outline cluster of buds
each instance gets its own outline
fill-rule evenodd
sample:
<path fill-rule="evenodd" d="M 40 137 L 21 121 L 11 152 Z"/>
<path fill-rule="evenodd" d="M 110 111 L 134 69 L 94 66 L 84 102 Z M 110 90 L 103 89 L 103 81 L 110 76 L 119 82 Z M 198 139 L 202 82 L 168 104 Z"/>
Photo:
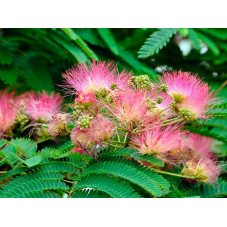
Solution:
<path fill-rule="evenodd" d="M 86 115 L 81 115 L 76 122 L 80 129 L 88 128 L 90 123 L 93 118 L 94 117 L 84 114 Z"/>
<path fill-rule="evenodd" d="M 148 75 L 140 75 L 138 76 L 131 76 L 130 80 L 129 78 L 127 85 L 128 83 L 129 88 L 133 89 L 134 90 L 138 90 L 136 89 L 142 90 L 146 89 L 152 91 L 155 87 L 153 83 L 151 83 L 151 82 Z"/>

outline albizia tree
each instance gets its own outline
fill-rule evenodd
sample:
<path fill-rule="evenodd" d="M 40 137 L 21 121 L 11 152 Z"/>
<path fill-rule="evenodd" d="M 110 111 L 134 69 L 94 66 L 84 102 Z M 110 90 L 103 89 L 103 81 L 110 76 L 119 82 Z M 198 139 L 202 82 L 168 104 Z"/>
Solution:
<path fill-rule="evenodd" d="M 65 84 L 60 86 L 65 90 L 66 94 L 72 96 L 74 101 L 70 105 L 70 112 L 62 111 L 62 98 L 57 94 L 38 93 L 30 92 L 14 98 L 14 94 L 2 93 L 0 100 L 0 127 L 1 137 L 13 137 L 13 130 L 16 126 L 22 129 L 34 126 L 34 136 L 38 143 L 64 135 L 69 135 L 73 144 L 70 154 L 78 154 L 93 158 L 97 162 L 99 162 L 99 154 L 103 149 L 110 148 L 113 152 L 117 149 L 129 147 L 144 156 L 151 155 L 161 160 L 165 163 L 164 167 L 154 167 L 147 161 L 136 160 L 140 165 L 152 168 L 157 172 L 161 173 L 166 170 L 170 171 L 177 168 L 181 169 L 181 175 L 190 183 L 202 182 L 210 184 L 216 183 L 221 171 L 221 166 L 217 164 L 217 158 L 210 148 L 211 139 L 206 137 L 193 134 L 184 129 L 185 124 L 193 120 L 210 118 L 207 112 L 212 104 L 216 102 L 214 95 L 208 86 L 197 76 L 189 72 L 166 72 L 155 81 L 151 81 L 147 75 L 136 76 L 124 71 L 119 73 L 113 62 L 97 62 L 93 61 L 93 65 L 84 65 L 80 64 L 66 71 L 63 75 Z"/>

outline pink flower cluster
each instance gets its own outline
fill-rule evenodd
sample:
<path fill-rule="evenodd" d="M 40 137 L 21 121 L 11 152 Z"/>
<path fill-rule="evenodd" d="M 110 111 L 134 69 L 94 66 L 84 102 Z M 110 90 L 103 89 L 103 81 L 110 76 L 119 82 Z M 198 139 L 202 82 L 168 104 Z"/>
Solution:
<path fill-rule="evenodd" d="M 165 73 L 159 78 L 159 82 L 150 81 L 147 75 L 134 76 L 126 72 L 118 73 L 117 68 L 112 63 L 98 62 L 93 62 L 93 66 L 79 65 L 69 70 L 62 76 L 65 78 L 65 88 L 69 94 L 76 96 L 73 105 L 72 121 L 75 126 L 71 133 L 71 139 L 75 147 L 71 152 L 79 152 L 96 157 L 100 147 L 110 146 L 115 149 L 121 147 L 130 147 L 145 155 L 155 155 L 164 161 L 168 166 L 171 165 L 179 166 L 183 163 L 182 175 L 193 177 L 198 181 L 210 183 L 216 182 L 220 173 L 220 169 L 215 160 L 215 156 L 211 151 L 209 146 L 211 139 L 191 134 L 184 130 L 184 124 L 189 121 L 197 119 L 207 119 L 206 113 L 210 105 L 214 99 L 207 84 L 196 76 L 188 72 L 169 72 Z"/>
<path fill-rule="evenodd" d="M 1 92 L 0 95 L 0 137 L 4 137 L 11 136 L 12 138 L 13 131 L 16 126 L 22 129 L 25 125 L 29 123 L 29 121 L 33 123 L 48 123 L 53 118 L 51 117 L 55 115 L 59 112 L 62 103 L 62 99 L 59 94 L 53 94 L 49 95 L 45 92 L 40 93 L 28 92 L 19 96 L 15 96 L 14 93 Z"/>

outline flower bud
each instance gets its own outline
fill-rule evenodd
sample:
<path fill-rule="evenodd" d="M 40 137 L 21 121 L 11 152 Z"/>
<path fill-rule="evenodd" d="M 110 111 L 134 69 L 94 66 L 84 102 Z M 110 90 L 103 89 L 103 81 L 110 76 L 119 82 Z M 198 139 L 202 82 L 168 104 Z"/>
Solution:
<path fill-rule="evenodd" d="M 168 90 L 168 89 L 167 85 L 163 84 L 159 87 L 161 88 L 163 92 L 167 92 Z"/>

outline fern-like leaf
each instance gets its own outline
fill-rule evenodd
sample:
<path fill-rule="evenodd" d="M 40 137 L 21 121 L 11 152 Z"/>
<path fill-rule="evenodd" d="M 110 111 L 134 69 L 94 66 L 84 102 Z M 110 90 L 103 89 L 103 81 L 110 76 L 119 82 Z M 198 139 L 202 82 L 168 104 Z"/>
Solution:
<path fill-rule="evenodd" d="M 135 150 L 133 149 L 128 148 L 125 148 L 121 149 L 117 149 L 115 152 L 111 151 L 104 150 L 99 156 L 100 157 L 126 157 L 135 159 L 135 160 L 147 162 L 151 164 L 156 166 L 163 167 L 164 165 L 163 161 L 159 159 L 152 155 L 143 155 Z"/>
<path fill-rule="evenodd" d="M 31 139 L 25 138 L 17 138 L 10 141 L 10 143 L 16 147 L 18 152 L 22 152 L 25 156 L 25 157 L 29 158 L 33 157 L 36 153 L 37 148 L 37 144 L 33 141 Z"/>
<path fill-rule="evenodd" d="M 75 191 L 70 198 L 110 198 L 110 196 L 106 193 L 101 191 L 95 190 L 78 190 L 80 191 Z"/>
<path fill-rule="evenodd" d="M 68 186 L 64 183 L 58 180 L 48 180 L 37 179 L 29 181 L 27 180 L 16 185 L 11 186 L 10 182 L 8 185 L 3 186 L 3 190 L 0 193 L 0 197 L 13 198 L 24 198 L 27 193 L 38 192 L 42 192 L 46 190 L 56 190 L 66 192 L 64 191 L 68 190 Z"/>
<path fill-rule="evenodd" d="M 164 189 L 168 189 L 169 186 L 167 181 L 162 177 L 150 170 L 142 167 L 137 166 L 131 161 L 127 160 L 123 160 L 117 159 L 119 160 L 107 161 L 103 161 L 105 162 L 100 161 L 96 163 L 94 163 L 89 166 L 83 171 L 81 173 L 79 177 L 79 178 L 92 174 L 108 174 L 122 178 L 137 185 L 141 187 L 153 195 L 159 197 L 162 195 L 162 191 L 159 187 L 159 185 L 161 185 Z M 156 179 L 159 183 L 161 184 L 156 183 Z"/>
<path fill-rule="evenodd" d="M 112 52 L 116 55 L 118 55 L 118 46 L 110 29 L 108 28 L 97 28 L 97 30 L 102 39 L 103 39 Z"/>
<path fill-rule="evenodd" d="M 144 44 L 141 48 L 138 53 L 138 57 L 141 58 L 147 58 L 151 56 L 156 53 L 156 54 L 165 46 L 166 46 L 172 36 L 176 33 L 178 29 L 176 28 L 165 28 L 151 34 L 149 38 L 146 40 Z"/>
<path fill-rule="evenodd" d="M 116 198 L 136 198 L 140 197 L 140 195 L 134 191 L 134 189 L 128 185 L 128 184 L 123 181 L 120 180 L 113 177 L 101 175 L 89 175 L 79 180 L 74 188 L 75 190 L 79 189 L 88 188 L 92 188 L 106 193 L 110 195 L 111 197 Z"/>
<path fill-rule="evenodd" d="M 72 40 L 89 56 L 93 59 L 97 61 L 99 60 L 95 53 L 91 50 L 85 42 L 72 30 L 74 29 L 68 28 L 62 28 L 61 30 Z"/>

